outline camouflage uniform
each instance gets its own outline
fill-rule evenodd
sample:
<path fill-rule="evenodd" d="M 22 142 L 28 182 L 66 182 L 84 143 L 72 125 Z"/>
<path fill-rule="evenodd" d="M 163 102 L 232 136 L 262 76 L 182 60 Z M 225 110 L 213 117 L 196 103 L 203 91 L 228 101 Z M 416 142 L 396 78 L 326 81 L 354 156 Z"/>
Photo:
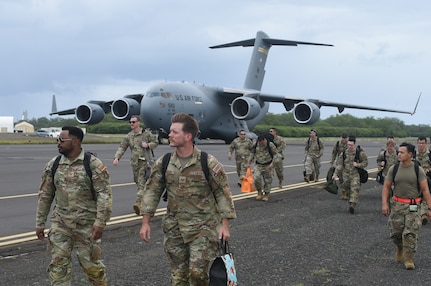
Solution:
<path fill-rule="evenodd" d="M 347 142 L 338 141 L 334 144 L 331 155 L 330 164 L 332 165 L 339 160 L 345 150 L 347 150 Z M 337 175 L 339 179 L 339 186 L 338 186 L 342 194 L 341 199 L 347 200 L 347 192 L 343 185 L 343 181 L 342 172 L 338 173 L 337 174 Z"/>
<path fill-rule="evenodd" d="M 421 152 L 417 151 L 416 155 L 416 159 L 424 170 L 426 173 L 426 170 L 430 170 L 431 168 L 431 164 L 429 158 L 429 152 L 427 149 L 425 152 Z M 426 203 L 425 200 L 422 200 L 421 205 L 420 214 L 422 219 L 424 219 L 427 223 L 427 208 L 428 208 Z"/>
<path fill-rule="evenodd" d="M 173 152 L 165 174 L 165 182 L 162 177 L 162 158 L 158 159 L 153 167 L 152 172 L 146 186 L 141 206 L 141 214 L 147 214 L 153 217 L 165 187 L 168 193 L 168 201 L 167 212 L 162 221 L 165 236 L 164 243 L 165 252 L 171 266 L 171 279 L 172 285 L 208 285 L 208 277 L 209 263 L 218 255 L 218 229 L 221 225 L 222 219 L 234 219 L 236 215 L 227 176 L 222 166 L 213 155 L 208 155 L 208 165 L 210 173 L 210 178 L 208 183 L 202 170 L 200 159 L 201 153 L 199 149 L 195 148 L 190 160 L 183 168 L 177 154 Z"/>
<path fill-rule="evenodd" d="M 138 187 L 136 203 L 139 205 L 142 199 L 142 193 L 144 189 L 146 181 L 149 175 L 153 161 L 153 157 L 152 150 L 158 146 L 158 142 L 155 136 L 151 132 L 146 130 L 144 132 L 142 129 L 138 132 L 130 131 L 123 140 L 120 145 L 114 157 L 120 159 L 128 148 L 130 148 L 131 154 L 131 158 L 130 160 L 133 172 L 134 181 Z M 143 142 L 149 143 L 149 148 L 143 148 L 141 144 Z"/>
<path fill-rule="evenodd" d="M 353 208 L 357 204 L 359 197 L 360 186 L 361 186 L 359 173 L 356 167 L 363 168 L 367 167 L 368 163 L 368 158 L 365 152 L 361 149 L 359 154 L 360 160 L 358 163 L 357 167 L 353 166 L 353 162 L 355 161 L 356 152 L 356 148 L 353 150 L 346 149 L 344 153 L 345 155 L 345 159 L 342 153 L 337 163 L 336 172 L 337 174 L 341 173 L 343 180 L 342 187 L 346 190 L 350 205 L 353 204 Z"/>
<path fill-rule="evenodd" d="M 230 143 L 228 155 L 230 157 L 234 151 L 235 150 L 236 169 L 237 171 L 238 177 L 239 177 L 241 181 L 242 179 L 244 175 L 245 177 L 248 164 L 248 158 L 250 154 L 250 151 L 252 147 L 252 141 L 248 138 L 241 139 L 240 137 L 237 137 Z"/>
<path fill-rule="evenodd" d="M 397 153 L 395 151 L 391 154 L 386 150 L 380 152 L 376 160 L 378 168 L 378 171 L 382 170 L 381 163 L 382 161 L 386 161 L 385 165 L 383 168 L 383 176 L 386 177 L 388 173 L 389 168 L 397 163 L 398 161 Z"/>
<path fill-rule="evenodd" d="M 271 142 L 269 142 L 269 147 L 271 150 L 271 154 L 268 148 L 267 142 L 261 147 L 258 142 L 256 142 L 249 159 L 250 164 L 254 159 L 256 164 L 253 170 L 253 175 L 256 188 L 258 193 L 264 191 L 265 195 L 269 195 L 271 188 L 273 176 L 273 170 L 269 166 L 277 157 L 281 156 L 277 151 L 276 146 Z M 262 177 L 263 179 L 263 186 L 262 183 Z"/>
<path fill-rule="evenodd" d="M 49 241 L 48 248 L 52 256 L 48 269 L 51 285 L 71 285 L 72 273 L 71 252 L 75 247 L 79 262 L 92 285 L 106 285 L 105 265 L 99 259 L 100 251 L 100 241 L 91 242 L 92 226 L 104 227 L 110 218 L 112 210 L 112 193 L 109 174 L 105 165 L 97 158 L 91 155 L 90 164 L 92 172 L 93 189 L 96 196 L 96 201 L 93 197 L 90 179 L 86 172 L 83 163 L 85 151 L 81 151 L 78 157 L 72 160 L 62 156 L 53 180 L 51 171 L 55 158 L 49 161 L 45 167 L 42 175 L 37 209 L 36 228 L 44 228 L 54 197 L 56 201 L 51 217 L 51 225 L 48 235 Z"/>
<path fill-rule="evenodd" d="M 404 203 L 395 201 L 391 198 L 390 203 L 391 209 L 388 221 L 388 225 L 390 229 L 390 235 L 396 245 L 401 248 L 401 247 L 407 252 L 414 253 L 417 248 L 417 244 L 421 222 L 420 210 L 413 212 L 409 211 L 409 203 Z M 417 179 L 413 164 L 407 167 L 400 164 L 394 181 L 394 195 L 401 198 L 417 198 L 419 195 L 417 183 L 427 178 L 422 167 L 419 167 L 419 178 Z M 386 179 L 392 181 L 394 167 L 391 167 L 388 172 Z M 425 203 L 425 210 L 427 207 Z M 418 208 L 421 209 L 422 205 Z"/>
<path fill-rule="evenodd" d="M 317 182 L 320 172 L 320 168 L 321 164 L 320 159 L 322 157 L 324 149 L 324 145 L 320 137 L 316 137 L 315 141 L 311 137 L 307 140 L 305 148 L 306 160 L 305 165 L 306 173 L 307 175 L 311 175 L 314 169 L 315 179 Z"/>
<path fill-rule="evenodd" d="M 284 170 L 283 165 L 284 155 L 283 153 L 286 147 L 286 143 L 282 137 L 278 136 L 274 138 L 274 142 L 277 150 L 277 153 L 281 155 L 280 156 L 276 156 L 273 161 L 275 171 L 280 183 L 284 180 Z"/>

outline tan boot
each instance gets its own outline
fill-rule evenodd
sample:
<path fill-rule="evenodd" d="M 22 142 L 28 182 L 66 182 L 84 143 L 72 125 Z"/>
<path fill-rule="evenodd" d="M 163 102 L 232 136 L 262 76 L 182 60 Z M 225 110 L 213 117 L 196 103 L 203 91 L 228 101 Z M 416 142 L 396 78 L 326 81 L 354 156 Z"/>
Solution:
<path fill-rule="evenodd" d="M 403 260 L 403 248 L 402 244 L 400 247 L 398 244 L 397 248 L 396 257 L 396 261 L 398 262 L 402 262 Z"/>
<path fill-rule="evenodd" d="M 283 188 L 282 181 L 279 181 L 279 184 L 278 186 L 281 190 Z"/>
<path fill-rule="evenodd" d="M 405 253 L 405 257 L 404 261 L 405 269 L 408 270 L 414 270 L 415 268 L 415 266 L 413 260 L 413 253 L 410 251 L 406 251 Z"/>
<path fill-rule="evenodd" d="M 347 200 L 347 195 L 346 191 L 342 191 L 341 196 L 341 200 Z"/>
<path fill-rule="evenodd" d="M 265 193 L 262 199 L 262 201 L 263 201 L 267 202 L 269 198 L 269 193 Z"/>
<path fill-rule="evenodd" d="M 310 181 L 310 174 L 307 174 L 305 178 L 305 180 L 308 184 Z"/>
<path fill-rule="evenodd" d="M 263 196 L 263 192 L 260 190 L 258 190 L 257 193 L 256 200 L 262 200 Z"/>
<path fill-rule="evenodd" d="M 316 182 L 318 182 L 319 181 L 318 176 L 318 174 L 316 174 L 314 180 Z"/>

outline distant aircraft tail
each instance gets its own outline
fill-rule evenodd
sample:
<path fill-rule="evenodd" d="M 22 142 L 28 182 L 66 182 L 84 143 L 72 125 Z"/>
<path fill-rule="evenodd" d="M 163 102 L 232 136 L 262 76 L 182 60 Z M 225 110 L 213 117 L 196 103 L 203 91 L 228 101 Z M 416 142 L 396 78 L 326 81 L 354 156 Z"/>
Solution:
<path fill-rule="evenodd" d="M 254 46 L 254 47 L 245 81 L 244 86 L 245 89 L 251 89 L 260 91 L 263 83 L 265 72 L 265 66 L 267 57 L 270 49 L 272 45 L 296 46 L 300 44 L 305 45 L 333 46 L 334 45 L 316 43 L 285 40 L 275 39 L 270 38 L 267 34 L 262 31 L 258 31 L 255 39 L 251 39 L 235 42 L 215 46 L 209 47 L 213 49 L 216 48 L 223 48 L 230 47 L 241 46 L 245 47 Z"/>
<path fill-rule="evenodd" d="M 52 107 L 51 114 L 57 113 L 57 108 L 55 94 L 52 96 Z"/>

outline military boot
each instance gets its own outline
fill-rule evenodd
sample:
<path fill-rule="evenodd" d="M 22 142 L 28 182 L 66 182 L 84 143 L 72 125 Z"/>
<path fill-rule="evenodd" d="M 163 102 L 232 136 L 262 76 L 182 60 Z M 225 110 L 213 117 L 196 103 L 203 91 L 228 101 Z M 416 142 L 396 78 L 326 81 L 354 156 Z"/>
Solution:
<path fill-rule="evenodd" d="M 415 266 L 413 260 L 413 252 L 409 251 L 406 251 L 405 253 L 405 257 L 404 261 L 405 269 L 408 270 L 414 270 L 415 268 Z"/>
<path fill-rule="evenodd" d="M 352 214 L 354 214 L 356 203 L 351 202 L 349 205 L 349 212 Z"/>
<path fill-rule="evenodd" d="M 269 193 L 265 193 L 262 199 L 262 201 L 263 201 L 267 202 L 269 198 Z"/>
<path fill-rule="evenodd" d="M 315 175 L 314 181 L 317 182 L 320 180 L 318 178 L 319 174 L 317 172 Z"/>
<path fill-rule="evenodd" d="M 343 200 L 347 200 L 347 192 L 346 191 L 342 191 L 341 195 L 341 199 Z"/>
<path fill-rule="evenodd" d="M 397 248 L 396 257 L 396 261 L 398 262 L 402 262 L 403 260 L 403 247 L 402 245 L 398 245 Z"/>
<path fill-rule="evenodd" d="M 258 190 L 257 193 L 256 200 L 262 200 L 263 196 L 263 194 L 262 190 Z"/>
<path fill-rule="evenodd" d="M 280 179 L 278 187 L 281 189 L 283 188 L 282 182 Z"/>
<path fill-rule="evenodd" d="M 310 181 L 310 174 L 307 174 L 305 177 L 305 180 L 308 184 Z"/>

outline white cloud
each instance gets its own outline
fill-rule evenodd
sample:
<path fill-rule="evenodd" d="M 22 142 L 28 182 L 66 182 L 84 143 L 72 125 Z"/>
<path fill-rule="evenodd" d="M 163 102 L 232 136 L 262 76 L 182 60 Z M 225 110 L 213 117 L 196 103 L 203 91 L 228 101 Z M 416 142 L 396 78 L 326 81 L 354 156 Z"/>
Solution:
<path fill-rule="evenodd" d="M 0 55 L 2 84 L 0 88 L 0 114 L 20 118 L 23 111 L 27 110 L 30 117 L 49 116 L 52 94 L 56 94 L 58 109 L 73 107 L 92 99 L 108 100 L 118 98 L 126 94 L 143 92 L 151 80 L 186 80 L 231 87 L 242 87 L 252 48 L 238 48 L 214 50 L 207 49 L 212 45 L 251 38 L 261 29 L 274 38 L 335 44 L 334 47 L 273 47 L 269 53 L 263 91 L 298 97 L 316 98 L 397 109 L 412 109 L 419 92 L 424 93 L 416 116 L 372 112 L 368 114 L 377 117 L 397 117 L 409 124 L 431 124 L 427 116 L 431 112 L 427 69 L 431 63 L 430 40 L 431 21 L 428 16 L 431 6 L 431 2 L 423 0 L 403 1 L 281 1 L 208 1 L 188 0 L 184 1 L 94 0 L 85 1 L 47 0 L 0 1 Z M 322 115 L 327 117 L 336 113 L 336 109 L 322 108 Z M 271 112 L 284 112 L 281 105 L 272 104 Z M 345 109 L 348 113 L 362 117 L 363 112 Z"/>

